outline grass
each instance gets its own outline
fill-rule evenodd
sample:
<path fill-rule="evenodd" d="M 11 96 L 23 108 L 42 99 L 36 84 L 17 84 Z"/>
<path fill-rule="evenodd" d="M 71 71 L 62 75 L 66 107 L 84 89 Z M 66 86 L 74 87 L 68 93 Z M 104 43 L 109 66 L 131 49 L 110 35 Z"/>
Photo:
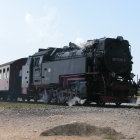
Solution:
<path fill-rule="evenodd" d="M 114 136 L 110 136 L 112 135 L 108 136 L 107 135 L 106 139 L 111 140 L 116 140 L 118 139 Z"/>
<path fill-rule="evenodd" d="M 23 103 L 15 102 L 17 103 L 11 102 L 0 102 L 0 107 L 2 107 L 8 109 L 12 109 L 21 108 L 19 109 L 23 108 L 27 109 L 30 108 L 28 109 L 32 108 L 34 109 L 43 108 L 53 108 L 56 106 L 54 105 L 53 105 L 39 104 L 41 103 L 37 104 L 33 103 Z"/>
<path fill-rule="evenodd" d="M 137 94 L 137 96 L 140 96 L 140 91 L 138 91 Z"/>

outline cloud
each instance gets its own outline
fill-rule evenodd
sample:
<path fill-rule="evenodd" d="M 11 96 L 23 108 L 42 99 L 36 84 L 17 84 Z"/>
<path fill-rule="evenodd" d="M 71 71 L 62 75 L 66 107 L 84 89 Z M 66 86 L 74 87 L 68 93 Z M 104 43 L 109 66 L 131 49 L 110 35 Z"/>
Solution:
<path fill-rule="evenodd" d="M 61 37 L 61 31 L 59 31 L 59 14 L 56 8 L 51 8 L 46 11 L 46 13 L 42 16 L 38 15 L 34 15 L 28 12 L 26 12 L 25 17 L 25 23 L 26 31 L 25 31 L 27 36 L 26 37 L 26 41 L 28 45 L 34 45 L 32 44 L 38 45 L 36 44 L 40 45 L 40 47 L 48 46 L 50 43 L 51 41 L 51 44 L 55 44 L 60 40 L 57 38 Z"/>
<path fill-rule="evenodd" d="M 26 13 L 25 16 L 25 22 L 29 24 L 32 22 L 33 18 L 31 14 L 30 13 Z"/>

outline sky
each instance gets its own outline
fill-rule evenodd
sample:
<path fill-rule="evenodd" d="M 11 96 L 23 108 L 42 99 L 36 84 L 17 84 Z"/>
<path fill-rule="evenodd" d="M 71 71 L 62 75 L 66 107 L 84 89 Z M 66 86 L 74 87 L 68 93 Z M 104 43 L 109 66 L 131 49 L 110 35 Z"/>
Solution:
<path fill-rule="evenodd" d="M 115 38 L 118 36 L 123 36 L 124 39 L 128 40 L 131 46 L 131 51 L 133 58 L 133 73 L 140 76 L 140 12 L 140 0 L 0 0 L 0 60 L 0 64 L 1 64 L 24 57 L 31 55 L 38 51 L 39 48 L 56 47 L 62 47 L 69 44 L 70 41 L 78 44 L 87 40 L 100 38 L 105 37 Z"/>

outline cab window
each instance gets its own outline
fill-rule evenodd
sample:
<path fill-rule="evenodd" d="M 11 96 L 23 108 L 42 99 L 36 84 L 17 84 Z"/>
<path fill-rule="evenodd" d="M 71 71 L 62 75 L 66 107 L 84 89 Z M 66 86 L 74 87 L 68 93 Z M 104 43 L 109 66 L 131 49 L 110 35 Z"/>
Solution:
<path fill-rule="evenodd" d="M 39 66 L 39 62 L 40 58 L 38 57 L 34 59 L 34 66 Z"/>
<path fill-rule="evenodd" d="M 42 56 L 38 57 L 35 57 L 34 60 L 34 66 L 38 66 L 41 65 L 43 58 Z"/>

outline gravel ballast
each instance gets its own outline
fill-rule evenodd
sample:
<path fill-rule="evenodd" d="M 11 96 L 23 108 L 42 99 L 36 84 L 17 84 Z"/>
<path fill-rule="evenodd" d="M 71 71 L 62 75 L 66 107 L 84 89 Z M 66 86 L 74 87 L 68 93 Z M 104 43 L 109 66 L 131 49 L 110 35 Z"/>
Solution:
<path fill-rule="evenodd" d="M 108 127 L 113 128 L 116 132 L 121 133 L 125 136 L 124 140 L 129 140 L 131 139 L 136 140 L 140 140 L 140 108 L 138 107 L 133 107 L 129 106 L 117 108 L 113 106 L 102 107 L 90 106 L 75 106 L 71 107 L 65 106 L 52 106 L 45 108 L 12 108 L 8 109 L 1 106 L 0 109 L 0 140 L 20 140 L 24 139 L 35 140 L 45 140 L 46 138 L 40 136 L 41 133 L 47 130 L 57 126 L 74 123 L 85 123 L 99 127 Z M 99 137 L 95 139 L 102 139 Z M 52 136 L 50 140 L 53 140 Z M 56 139 L 60 137 L 55 138 Z M 61 139 L 63 139 L 62 136 Z M 75 138 L 74 136 L 73 139 Z"/>

